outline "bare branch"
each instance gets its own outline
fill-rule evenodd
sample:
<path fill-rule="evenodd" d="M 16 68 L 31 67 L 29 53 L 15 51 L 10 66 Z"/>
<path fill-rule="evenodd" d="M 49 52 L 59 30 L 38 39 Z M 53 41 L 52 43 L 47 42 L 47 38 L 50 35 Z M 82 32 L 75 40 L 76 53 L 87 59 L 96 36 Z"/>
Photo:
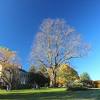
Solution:
<path fill-rule="evenodd" d="M 49 64 L 50 67 L 59 65 L 60 64 L 65 62 L 70 59 L 75 58 L 83 57 L 80 55 L 84 55 L 87 54 L 88 50 L 87 47 L 89 46 L 84 45 L 84 43 L 81 38 L 80 34 L 77 33 L 76 30 L 68 25 L 65 20 L 61 19 L 52 19 L 48 18 L 50 19 L 45 19 L 41 25 L 40 26 L 40 33 L 39 31 L 36 35 L 35 43 L 34 41 L 33 47 L 31 52 L 31 56 L 32 60 L 30 60 L 34 63 L 36 61 L 40 60 L 40 62 L 46 66 L 48 66 Z M 38 66 L 39 66 L 38 62 L 37 65 Z"/>

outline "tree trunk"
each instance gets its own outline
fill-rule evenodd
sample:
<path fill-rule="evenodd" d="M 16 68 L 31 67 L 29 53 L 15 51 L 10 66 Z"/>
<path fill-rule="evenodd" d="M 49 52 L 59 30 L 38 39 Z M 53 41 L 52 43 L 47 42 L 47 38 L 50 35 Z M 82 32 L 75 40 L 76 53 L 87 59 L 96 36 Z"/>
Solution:
<path fill-rule="evenodd" d="M 53 83 L 52 81 L 53 85 L 52 83 L 53 87 L 57 87 L 56 80 L 57 74 L 56 76 L 56 72 L 57 71 L 53 70 L 53 81 L 52 79 Z"/>
<path fill-rule="evenodd" d="M 10 82 L 9 84 L 9 90 L 13 89 L 12 88 L 12 84 Z"/>

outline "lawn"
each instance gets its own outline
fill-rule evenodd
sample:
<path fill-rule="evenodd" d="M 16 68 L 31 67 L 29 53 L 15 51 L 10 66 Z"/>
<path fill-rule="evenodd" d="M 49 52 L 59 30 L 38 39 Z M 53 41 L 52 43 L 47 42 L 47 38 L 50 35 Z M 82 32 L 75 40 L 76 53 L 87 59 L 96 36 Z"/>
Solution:
<path fill-rule="evenodd" d="M 48 89 L 32 90 L 33 89 L 27 90 L 15 90 L 8 92 L 4 90 L 0 90 L 0 100 L 100 100 L 100 91 L 99 89 L 95 89 L 82 91 L 66 91 L 66 89 L 64 88 L 48 88 Z"/>

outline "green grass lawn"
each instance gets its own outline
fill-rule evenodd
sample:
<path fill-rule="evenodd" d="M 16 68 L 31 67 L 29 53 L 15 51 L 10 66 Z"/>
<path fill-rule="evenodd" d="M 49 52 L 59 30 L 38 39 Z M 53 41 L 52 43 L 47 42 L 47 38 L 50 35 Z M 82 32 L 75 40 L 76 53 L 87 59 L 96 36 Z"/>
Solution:
<path fill-rule="evenodd" d="M 98 89 L 89 90 L 81 91 L 66 91 L 66 89 L 64 88 L 47 88 L 49 89 L 31 90 L 33 89 L 27 90 L 16 90 L 10 91 L 8 92 L 4 90 L 0 90 L 0 100 L 100 100 L 100 90 Z"/>

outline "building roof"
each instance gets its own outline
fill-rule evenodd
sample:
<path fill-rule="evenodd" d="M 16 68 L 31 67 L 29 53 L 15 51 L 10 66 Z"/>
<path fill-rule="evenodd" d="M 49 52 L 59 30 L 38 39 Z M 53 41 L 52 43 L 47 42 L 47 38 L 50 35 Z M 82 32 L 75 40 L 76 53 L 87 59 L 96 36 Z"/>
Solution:
<path fill-rule="evenodd" d="M 27 73 L 28 72 L 23 69 L 19 68 L 20 71 Z"/>

